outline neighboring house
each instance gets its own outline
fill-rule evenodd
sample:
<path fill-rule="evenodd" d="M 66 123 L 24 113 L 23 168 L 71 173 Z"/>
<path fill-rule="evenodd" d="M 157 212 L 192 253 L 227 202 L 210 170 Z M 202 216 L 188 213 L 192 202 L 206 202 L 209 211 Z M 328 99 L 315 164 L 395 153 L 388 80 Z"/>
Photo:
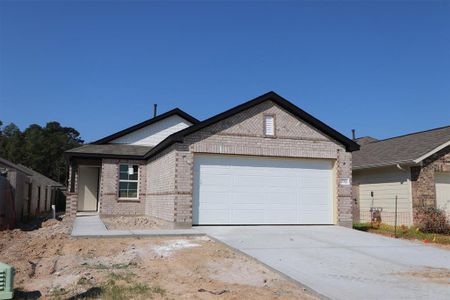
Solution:
<path fill-rule="evenodd" d="M 357 144 L 273 92 L 270 92 L 201 122 L 179 109 L 173 110 L 87 145 L 67 151 L 67 157 L 70 163 L 69 188 L 67 195 L 67 214 L 72 216 L 79 212 L 96 212 L 103 215 L 147 215 L 173 222 L 176 227 L 207 224 L 338 224 L 351 227 L 352 221 L 351 175 L 351 152 L 360 148 Z"/>
<path fill-rule="evenodd" d="M 360 151 L 353 152 L 353 174 L 354 196 L 356 203 L 354 217 L 363 221 L 370 221 L 370 207 L 379 207 L 383 209 L 382 216 L 383 222 L 394 224 L 395 200 L 396 196 L 398 202 L 397 207 L 399 223 L 409 225 L 413 223 L 414 209 L 423 206 L 443 208 L 450 216 L 450 126 L 404 135 L 383 140 L 379 140 L 369 137 L 360 138 L 355 140 L 361 145 Z"/>
<path fill-rule="evenodd" d="M 20 164 L 15 164 L 7 160 L 0 157 L 0 224 L 13 224 L 39 214 L 50 210 L 52 204 L 55 204 L 58 189 L 62 188 L 62 185 L 43 175 L 35 171 Z"/>

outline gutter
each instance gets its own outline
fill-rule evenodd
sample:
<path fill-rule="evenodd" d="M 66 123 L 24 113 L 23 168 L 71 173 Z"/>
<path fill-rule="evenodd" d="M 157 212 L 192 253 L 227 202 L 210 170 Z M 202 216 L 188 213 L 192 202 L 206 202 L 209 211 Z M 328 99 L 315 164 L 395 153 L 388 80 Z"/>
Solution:
<path fill-rule="evenodd" d="M 403 169 L 403 167 L 408 167 L 415 166 L 419 165 L 419 164 L 412 160 L 405 160 L 403 161 L 391 162 L 375 164 L 358 166 L 353 166 L 352 170 L 360 170 L 367 169 L 384 167 L 393 166 L 397 166 L 397 168 Z"/>

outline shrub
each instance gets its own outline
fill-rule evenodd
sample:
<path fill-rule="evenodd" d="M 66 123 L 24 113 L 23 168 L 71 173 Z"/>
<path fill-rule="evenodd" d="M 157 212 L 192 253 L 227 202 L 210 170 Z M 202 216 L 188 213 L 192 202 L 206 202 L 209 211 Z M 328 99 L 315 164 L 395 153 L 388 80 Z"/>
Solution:
<path fill-rule="evenodd" d="M 415 210 L 415 214 L 414 219 L 417 227 L 421 231 L 427 233 L 433 233 L 450 234 L 450 226 L 447 220 L 445 211 L 443 210 L 431 207 L 422 207 Z"/>

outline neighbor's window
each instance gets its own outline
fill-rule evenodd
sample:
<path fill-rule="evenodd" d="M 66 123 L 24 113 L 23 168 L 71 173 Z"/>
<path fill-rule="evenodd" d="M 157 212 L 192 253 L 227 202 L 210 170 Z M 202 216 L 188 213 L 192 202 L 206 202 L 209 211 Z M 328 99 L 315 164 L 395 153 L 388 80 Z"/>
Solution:
<path fill-rule="evenodd" d="M 119 173 L 119 198 L 136 199 L 138 198 L 138 187 L 139 169 L 139 165 L 120 164 Z"/>
<path fill-rule="evenodd" d="M 264 118 L 264 134 L 268 136 L 274 136 L 275 132 L 274 116 L 272 115 L 265 115 Z"/>

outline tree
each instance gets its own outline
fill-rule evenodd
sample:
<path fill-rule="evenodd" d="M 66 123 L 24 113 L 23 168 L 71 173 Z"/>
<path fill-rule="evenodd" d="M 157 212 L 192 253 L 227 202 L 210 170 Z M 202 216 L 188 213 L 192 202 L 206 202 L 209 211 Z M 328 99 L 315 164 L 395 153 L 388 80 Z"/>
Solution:
<path fill-rule="evenodd" d="M 78 131 L 70 127 L 63 127 L 57 122 L 48 122 L 44 128 L 34 123 L 31 125 L 22 133 L 18 127 L 12 123 L 2 128 L 0 120 L 0 156 L 1 156 L 16 163 L 20 163 L 33 169 L 61 183 L 65 183 L 67 175 L 67 164 L 64 157 L 64 152 L 72 148 L 77 147 L 83 143 Z"/>
<path fill-rule="evenodd" d="M 15 163 L 22 161 L 24 157 L 23 148 L 24 142 L 23 135 L 18 127 L 14 123 L 10 123 L 10 124 L 4 127 L 2 131 L 2 153 L 6 159 L 10 160 Z"/>

